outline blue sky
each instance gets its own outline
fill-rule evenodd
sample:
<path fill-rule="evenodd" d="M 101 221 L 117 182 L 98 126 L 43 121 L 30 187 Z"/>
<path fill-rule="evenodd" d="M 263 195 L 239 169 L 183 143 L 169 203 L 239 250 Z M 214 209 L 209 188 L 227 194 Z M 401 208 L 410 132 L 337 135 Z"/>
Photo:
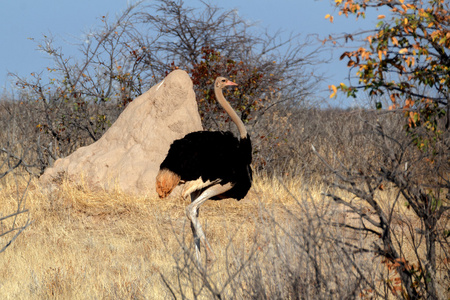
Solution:
<path fill-rule="evenodd" d="M 39 72 L 52 64 L 45 55 L 37 50 L 37 44 L 30 39 L 40 40 L 43 35 L 52 34 L 59 45 L 66 49 L 66 53 L 76 53 L 73 43 L 83 37 L 83 32 L 96 27 L 100 22 L 101 16 L 106 15 L 113 17 L 125 9 L 127 5 L 127 0 L 0 0 L 0 92 L 5 89 L 10 89 L 13 83 L 6 77 L 9 71 L 26 77 L 33 72 Z M 338 17 L 329 0 L 229 0 L 225 1 L 211 1 L 220 7 L 237 9 L 241 17 L 254 22 L 258 22 L 258 26 L 275 31 L 279 29 L 289 32 L 300 33 L 305 37 L 310 34 L 318 34 L 321 38 L 333 33 L 351 32 L 365 25 L 360 21 L 348 20 L 342 17 Z M 319 66 L 319 71 L 326 73 L 330 77 L 329 81 L 323 83 L 318 92 L 326 96 L 328 84 L 337 84 L 344 81 L 347 74 L 345 63 L 339 61 L 339 57 L 343 50 L 339 49 L 334 53 L 333 60 L 330 64 Z M 335 18 L 334 23 L 330 24 L 324 17 L 328 13 L 334 14 Z M 201 1 L 195 0 L 184 0 L 188 6 L 198 6 Z M 351 104 L 347 101 L 346 106 Z"/>

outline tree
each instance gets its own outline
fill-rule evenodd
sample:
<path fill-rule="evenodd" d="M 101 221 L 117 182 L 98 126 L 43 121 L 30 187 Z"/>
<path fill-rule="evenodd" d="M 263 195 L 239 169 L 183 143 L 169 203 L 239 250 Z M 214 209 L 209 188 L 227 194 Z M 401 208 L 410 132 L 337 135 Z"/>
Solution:
<path fill-rule="evenodd" d="M 341 59 L 347 58 L 349 67 L 356 70 L 357 84 L 331 86 L 334 95 L 338 89 L 354 97 L 363 89 L 376 99 L 377 108 L 382 109 L 382 95 L 387 94 L 390 104 L 388 108 L 391 113 L 401 112 L 405 117 L 404 127 L 397 125 L 389 130 L 381 120 L 370 122 L 366 134 L 373 137 L 369 140 L 377 149 L 374 154 L 380 159 L 375 163 L 367 163 L 364 168 L 355 169 L 350 166 L 327 164 L 336 176 L 333 184 L 337 189 L 349 192 L 368 207 L 373 217 L 350 200 L 334 192 L 327 194 L 338 203 L 345 206 L 361 218 L 360 226 L 339 225 L 378 237 L 381 245 L 375 243 L 373 251 L 384 258 L 383 262 L 398 273 L 401 286 L 397 287 L 392 286 L 394 295 L 398 290 L 403 297 L 414 299 L 421 297 L 438 299 L 438 265 L 449 257 L 438 257 L 437 247 L 448 252 L 448 212 L 450 208 L 450 195 L 446 192 L 450 187 L 448 173 L 450 161 L 448 128 L 450 124 L 450 25 L 449 2 L 442 0 L 419 1 L 415 0 L 334 0 L 340 15 L 363 17 L 370 8 L 389 8 L 389 16 L 380 15 L 376 30 L 346 35 L 347 40 L 356 35 L 366 35 L 367 46 L 343 53 Z M 419 225 L 402 220 L 402 226 L 409 228 L 409 233 L 397 232 L 392 223 L 392 216 L 396 206 L 402 203 L 413 212 Z M 398 194 L 386 207 L 382 206 L 377 192 L 386 186 L 392 186 Z M 402 239 L 412 240 L 415 258 L 407 257 Z M 425 252 L 419 251 L 420 243 L 424 239 Z M 445 115 L 447 119 L 444 125 L 441 121 Z"/>
<path fill-rule="evenodd" d="M 420 127 L 425 128 L 435 136 L 441 133 L 438 127 L 438 120 L 446 116 L 446 130 L 450 125 L 450 5 L 448 1 L 440 0 L 421 1 L 413 0 L 362 0 L 358 1 L 350 0 L 335 0 L 340 15 L 361 17 L 365 17 L 366 11 L 371 8 L 389 8 L 389 16 L 378 15 L 379 22 L 376 29 L 365 37 L 369 47 L 361 47 L 356 50 L 342 53 L 341 59 L 347 58 L 349 68 L 357 70 L 358 83 L 349 85 L 341 84 L 337 87 L 333 86 L 335 90 L 339 89 L 354 97 L 359 90 L 365 90 L 372 96 L 388 95 L 390 102 L 389 109 L 398 109 L 403 111 L 407 120 L 407 127 L 410 132 L 414 132 L 417 146 L 426 147 L 431 140 L 425 136 L 413 131 Z M 382 104 L 379 100 L 376 107 L 380 108 Z"/>
<path fill-rule="evenodd" d="M 339 158 L 333 161 L 322 158 L 330 173 L 326 181 L 330 188 L 326 195 L 345 208 L 348 214 L 355 216 L 350 220 L 334 222 L 334 226 L 345 228 L 374 242 L 369 248 L 351 240 L 336 239 L 336 243 L 347 246 L 351 245 L 356 253 L 371 253 L 382 258 L 379 262 L 386 266 L 387 273 L 385 279 L 393 295 L 411 299 L 425 298 L 438 299 L 439 292 L 448 291 L 448 280 L 445 275 L 449 270 L 448 264 L 450 247 L 448 226 L 449 222 L 450 198 L 446 191 L 449 187 L 449 182 L 445 177 L 449 168 L 448 156 L 445 152 L 449 144 L 439 143 L 440 156 L 434 157 L 435 163 L 429 164 L 432 153 L 421 151 L 405 135 L 401 125 L 402 121 L 397 115 L 372 115 L 359 135 L 370 152 L 356 154 L 350 149 L 346 149 L 339 155 L 347 158 L 344 164 Z"/>
<path fill-rule="evenodd" d="M 270 107 L 277 104 L 270 101 L 280 98 L 284 102 L 291 105 L 303 104 L 312 93 L 312 87 L 320 80 L 320 75 L 308 70 L 317 59 L 313 53 L 305 53 L 304 49 L 309 41 L 300 41 L 300 35 L 284 35 L 280 32 L 271 33 L 267 31 L 262 33 L 256 30 L 252 24 L 244 20 L 233 10 L 224 10 L 214 5 L 204 3 L 202 9 L 187 7 L 182 0 L 174 1 L 161 0 L 138 14 L 140 19 L 147 28 L 145 32 L 158 32 L 158 36 L 148 35 L 136 40 L 137 45 L 146 45 L 142 54 L 143 60 L 149 62 L 159 76 L 179 67 L 189 72 L 193 81 L 203 125 L 207 129 L 223 129 L 228 118 L 224 115 L 218 121 L 215 114 L 220 111 L 214 99 L 211 86 L 218 75 L 227 76 L 238 83 L 239 87 L 230 95 L 232 108 L 241 113 L 242 121 L 253 123 L 255 116 L 261 114 Z M 283 97 L 272 97 L 279 92 Z"/>

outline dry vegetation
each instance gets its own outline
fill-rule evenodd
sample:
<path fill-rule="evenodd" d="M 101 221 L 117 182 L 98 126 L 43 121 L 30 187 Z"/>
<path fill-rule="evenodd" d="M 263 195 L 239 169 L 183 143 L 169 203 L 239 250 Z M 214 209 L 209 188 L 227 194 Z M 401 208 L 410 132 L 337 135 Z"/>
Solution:
<path fill-rule="evenodd" d="M 207 202 L 201 209 L 201 221 L 206 224 L 206 233 L 219 259 L 202 271 L 191 259 L 191 233 L 184 214 L 186 203 L 175 196 L 164 200 L 144 196 L 134 197 L 117 192 L 90 191 L 79 185 L 64 181 L 59 188 L 52 190 L 42 187 L 34 179 L 26 194 L 26 203 L 32 223 L 2 255 L 0 266 L 0 294 L 11 299 L 165 299 L 169 298 L 206 299 L 217 297 L 228 299 L 252 299 L 325 298 L 370 298 L 375 296 L 373 289 L 378 288 L 378 296 L 389 295 L 384 279 L 390 271 L 370 254 L 356 254 L 336 244 L 331 237 L 345 238 L 369 247 L 373 239 L 324 224 L 325 220 L 347 220 L 356 225 L 360 218 L 344 211 L 321 195 L 325 187 L 317 183 L 313 189 L 307 189 L 300 180 L 281 181 L 258 176 L 248 197 L 240 202 L 229 200 Z M 17 195 L 24 191 L 26 180 L 2 180 L 1 214 L 15 210 Z M 386 202 L 392 195 L 392 191 L 384 191 L 380 197 Z M 409 217 L 405 210 L 394 215 L 399 219 Z M 396 273 L 390 270 L 392 279 Z M 27 221 L 23 218 L 18 223 Z"/>
<path fill-rule="evenodd" d="M 2 172 L 9 167 L 13 171 L 0 179 L 0 219 L 20 210 L 16 216 L 1 220 L 0 249 L 30 220 L 30 224 L 0 255 L 0 294 L 6 298 L 35 299 L 198 299 L 386 299 L 406 296 L 398 270 L 401 263 L 408 272 L 414 270 L 413 282 L 418 292 L 425 294 L 427 279 L 421 276 L 427 252 L 423 222 L 406 203 L 408 194 L 400 195 L 399 189 L 381 169 L 407 177 L 407 192 L 422 183 L 445 183 L 446 168 L 435 168 L 441 156 L 436 156 L 435 164 L 430 164 L 414 146 L 406 143 L 399 117 L 387 115 L 373 115 L 367 112 L 304 110 L 268 113 L 251 128 L 255 152 L 254 160 L 255 182 L 248 196 L 240 202 L 233 200 L 209 201 L 200 208 L 200 219 L 218 259 L 211 265 L 198 266 L 192 256 L 192 235 L 185 216 L 186 204 L 176 194 L 163 200 L 145 195 L 131 196 L 119 192 L 92 191 L 83 186 L 63 180 L 60 185 L 51 188 L 41 186 L 37 178 L 29 175 L 40 152 L 32 147 L 43 133 L 26 124 L 26 117 L 19 127 L 13 122 L 21 110 L 14 109 L 15 114 L 5 114 L 12 119 L 3 118 L 3 133 Z M 435 286 L 441 298 L 448 298 L 449 274 L 448 234 L 449 214 L 446 210 L 433 231 L 437 233 Z M 371 129 L 375 119 L 396 144 L 383 143 L 383 136 Z M 404 163 L 396 167 L 389 155 L 391 150 L 408 160 L 409 166 L 405 171 Z M 443 202 L 431 209 L 431 213 L 448 204 L 446 189 L 434 194 Z M 386 259 L 386 246 L 393 245 L 400 258 Z M 382 216 L 387 216 L 388 222 L 381 227 L 376 226 Z M 432 177 L 426 170 L 431 166 L 437 171 Z M 25 159 L 18 168 L 13 169 L 21 156 Z M 445 135 L 442 147 L 446 148 L 450 140 Z M 382 212 L 375 212 L 373 202 L 380 206 Z M 384 238 L 386 232 L 390 239 L 387 244 Z M 443 167 L 447 153 L 443 151 Z M 11 227 L 16 230 L 5 234 Z"/>
<path fill-rule="evenodd" d="M 192 10 L 181 1 L 161 1 L 149 7 L 132 5 L 113 21 L 103 19 L 98 31 L 90 33 L 90 42 L 80 44 L 80 60 L 69 60 L 51 38 L 45 37 L 38 47 L 49 55 L 53 62 L 48 83 L 46 73 L 36 72 L 29 78 L 14 76 L 21 91 L 14 96 L 1 95 L 0 112 L 0 296 L 12 299 L 352 299 L 420 299 L 450 299 L 450 137 L 448 112 L 448 81 L 438 89 L 442 96 L 435 106 L 421 100 L 431 110 L 409 115 L 421 118 L 405 124 L 405 111 L 355 111 L 305 109 L 314 97 L 320 76 L 311 72 L 318 61 L 314 53 L 304 53 L 303 48 L 309 41 L 298 42 L 296 34 L 280 40 L 280 35 L 259 34 L 232 10 L 223 10 L 205 3 L 204 11 Z M 205 129 L 235 127 L 222 120 L 216 107 L 203 106 L 211 77 L 228 72 L 241 86 L 237 107 L 252 137 L 255 182 L 248 196 L 242 200 L 209 201 L 201 207 L 200 219 L 218 258 L 213 264 L 197 265 L 192 258 L 192 236 L 184 214 L 186 204 L 176 195 L 163 200 L 144 195 L 130 196 L 120 192 L 90 191 L 84 186 L 65 181 L 52 188 L 41 186 L 37 179 L 55 160 L 99 139 L 133 98 L 162 78 L 173 68 L 187 69 L 193 77 Z M 438 91 L 432 82 L 442 83 L 447 73 L 419 71 L 415 79 L 431 88 L 424 89 L 424 99 Z M 375 85 L 360 85 L 364 89 L 379 88 L 379 77 L 370 72 L 364 74 L 377 81 Z M 371 99 L 381 104 L 384 96 L 374 94 Z M 397 22 L 399 26 L 411 26 L 414 22 Z M 448 58 L 444 48 L 436 56 Z M 393 71 L 398 73 L 397 59 Z M 442 59 L 443 71 L 448 64 Z M 417 87 L 410 83 L 403 88 Z"/>
<path fill-rule="evenodd" d="M 93 192 L 64 181 L 60 188 L 53 190 L 44 189 L 34 181 L 28 190 L 26 206 L 29 210 L 32 223 L 3 255 L 0 267 L 0 293 L 11 298 L 83 298 L 104 299 L 143 298 L 156 299 L 169 298 L 169 290 L 164 286 L 161 275 L 168 281 L 176 282 L 177 271 L 175 265 L 184 256 L 183 247 L 190 244 L 190 228 L 186 223 L 184 212 L 186 203 L 175 197 L 168 199 L 151 198 L 145 196 L 133 197 L 116 192 Z M 202 221 L 207 223 L 206 230 L 219 258 L 211 268 L 217 278 L 227 278 L 226 254 L 234 254 L 239 260 L 249 257 L 255 246 L 264 247 L 257 235 L 266 234 L 263 205 L 271 211 L 276 219 L 283 219 L 284 205 L 291 208 L 293 213 L 300 213 L 294 199 L 280 186 L 272 186 L 269 181 L 257 179 L 249 197 L 239 203 L 233 200 L 207 202 L 201 209 Z M 17 188 L 16 182 L 2 181 L 1 214 L 15 209 Z M 18 186 L 21 191 L 27 182 L 19 180 Z M 300 183 L 293 183 L 293 187 L 300 188 Z"/>

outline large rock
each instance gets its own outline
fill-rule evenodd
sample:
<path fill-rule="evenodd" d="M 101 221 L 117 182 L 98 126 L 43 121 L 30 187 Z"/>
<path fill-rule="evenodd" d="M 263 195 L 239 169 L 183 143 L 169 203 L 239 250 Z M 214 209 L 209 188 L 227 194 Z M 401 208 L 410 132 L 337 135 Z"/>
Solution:
<path fill-rule="evenodd" d="M 202 130 L 201 122 L 191 80 L 185 71 L 177 70 L 171 73 L 160 83 L 156 85 L 130 103 L 111 127 L 98 141 L 88 146 L 80 148 L 66 158 L 58 159 L 52 168 L 48 168 L 41 177 L 41 182 L 51 182 L 63 175 L 74 181 L 78 181 L 82 178 L 90 186 L 96 188 L 103 188 L 109 190 L 117 188 L 127 193 L 155 195 L 155 179 L 160 165 L 167 153 L 170 145 L 174 140 L 182 137 L 190 132 Z"/>

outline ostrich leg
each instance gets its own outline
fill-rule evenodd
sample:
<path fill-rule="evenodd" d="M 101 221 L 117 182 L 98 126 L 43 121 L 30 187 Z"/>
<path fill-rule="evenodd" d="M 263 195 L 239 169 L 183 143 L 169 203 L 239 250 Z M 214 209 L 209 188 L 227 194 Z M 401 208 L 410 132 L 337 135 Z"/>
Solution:
<path fill-rule="evenodd" d="M 190 223 L 194 241 L 196 256 L 197 261 L 199 262 L 200 260 L 200 240 L 198 236 L 192 221 Z M 191 203 L 192 203 L 198 198 L 202 191 L 198 190 L 196 191 L 195 191 L 190 194 L 191 198 Z M 196 217 L 197 219 L 199 215 L 199 208 L 197 208 Z"/>
<path fill-rule="evenodd" d="M 234 186 L 230 183 L 223 185 L 217 184 L 210 187 L 203 191 L 191 204 L 186 207 L 186 214 L 191 222 L 191 226 L 193 233 L 195 243 L 197 259 L 200 264 L 200 251 L 199 247 L 201 242 L 206 249 L 207 259 L 209 261 L 215 260 L 215 255 L 205 236 L 200 223 L 198 219 L 198 212 L 199 206 L 209 199 L 217 195 L 223 194 L 225 192 L 231 189 Z"/>

